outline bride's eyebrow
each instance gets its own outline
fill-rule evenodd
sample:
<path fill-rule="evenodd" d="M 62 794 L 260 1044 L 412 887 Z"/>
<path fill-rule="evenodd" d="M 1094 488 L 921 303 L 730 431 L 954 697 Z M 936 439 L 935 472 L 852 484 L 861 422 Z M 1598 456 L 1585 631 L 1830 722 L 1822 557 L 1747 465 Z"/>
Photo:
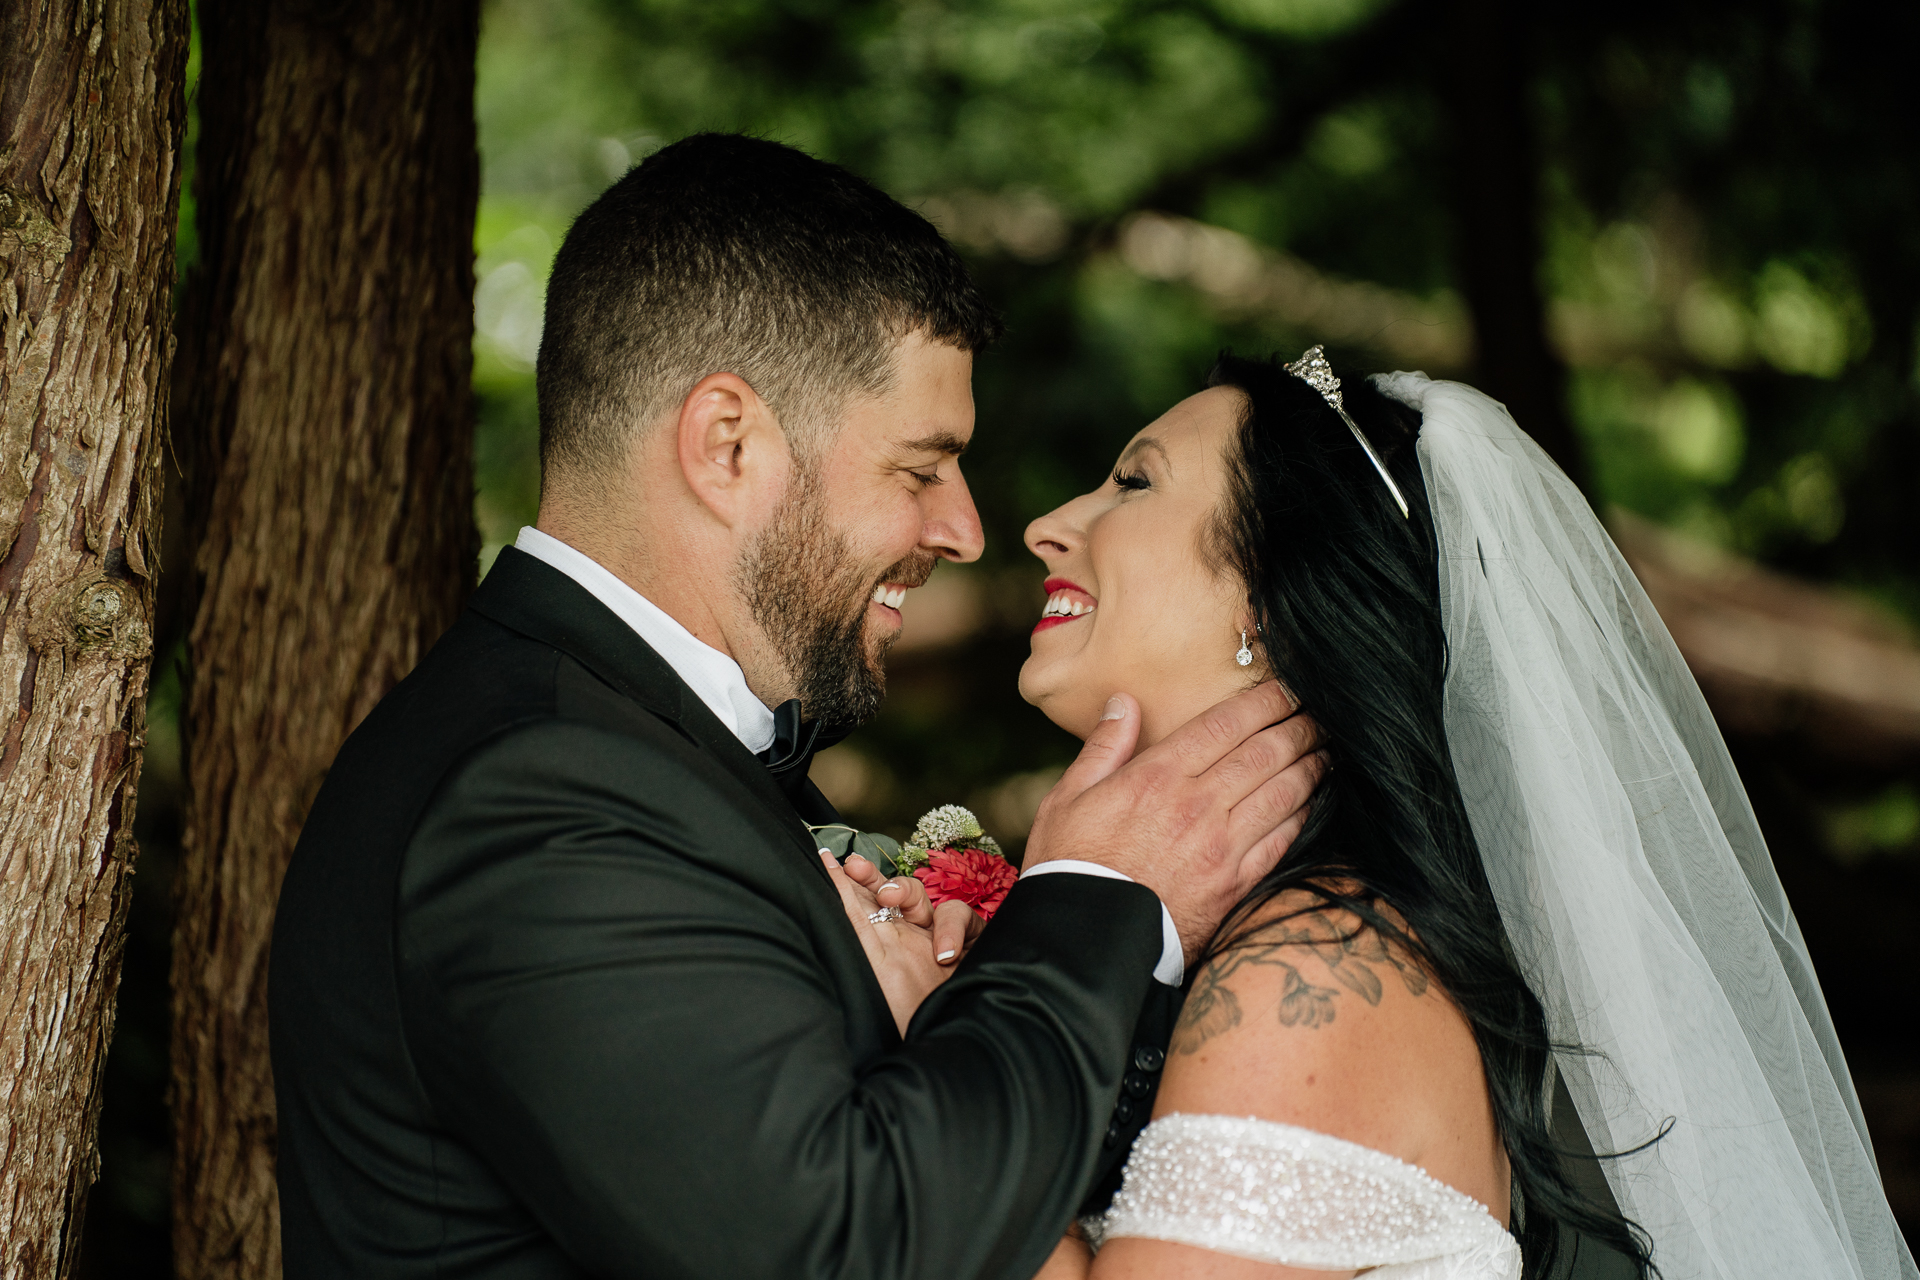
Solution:
<path fill-rule="evenodd" d="M 1163 465 L 1171 472 L 1170 460 L 1163 444 L 1156 437 L 1144 436 L 1135 439 L 1129 444 L 1115 464 L 1117 469 L 1125 465 L 1139 455 L 1149 450 L 1159 453 Z"/>

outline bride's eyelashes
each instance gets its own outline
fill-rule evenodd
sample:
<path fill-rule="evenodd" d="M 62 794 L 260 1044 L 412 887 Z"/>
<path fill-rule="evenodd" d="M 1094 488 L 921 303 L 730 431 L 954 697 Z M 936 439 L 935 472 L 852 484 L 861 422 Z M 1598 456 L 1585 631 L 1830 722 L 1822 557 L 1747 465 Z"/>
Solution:
<path fill-rule="evenodd" d="M 1123 490 L 1145 490 L 1151 488 L 1151 482 L 1143 472 L 1128 472 L 1116 471 L 1112 478 L 1114 485 Z"/>

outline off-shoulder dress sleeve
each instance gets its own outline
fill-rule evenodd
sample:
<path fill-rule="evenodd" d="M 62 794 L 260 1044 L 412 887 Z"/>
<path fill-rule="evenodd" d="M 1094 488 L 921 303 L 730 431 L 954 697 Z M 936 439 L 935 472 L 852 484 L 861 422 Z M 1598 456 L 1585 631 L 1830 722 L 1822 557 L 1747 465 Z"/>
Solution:
<path fill-rule="evenodd" d="M 1144 1131 L 1129 1159 L 1124 1184 L 1097 1233 L 1104 1240 L 1138 1236 L 1170 1241 L 1275 1264 L 1331 1271 L 1376 1268 L 1369 1280 L 1519 1280 L 1522 1262 L 1516 1241 L 1479 1202 L 1391 1155 L 1315 1131 L 1255 1118 L 1175 1113 L 1158 1119 Z"/>

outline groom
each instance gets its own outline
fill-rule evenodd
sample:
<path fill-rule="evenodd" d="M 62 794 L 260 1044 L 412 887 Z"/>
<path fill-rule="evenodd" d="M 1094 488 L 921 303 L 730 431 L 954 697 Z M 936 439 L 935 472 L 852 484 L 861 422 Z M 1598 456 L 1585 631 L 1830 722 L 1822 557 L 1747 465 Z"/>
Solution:
<path fill-rule="evenodd" d="M 1020 883 L 902 1038 L 804 823 L 833 817 L 805 773 L 821 724 L 855 724 L 876 710 L 899 600 L 942 560 L 975 560 L 983 534 L 957 460 L 973 429 L 970 363 L 998 327 L 953 252 L 926 222 L 844 171 L 775 144 L 708 134 L 666 148 L 613 187 L 576 221 L 555 263 L 539 365 L 543 482 L 539 525 L 502 553 L 461 619 L 347 741 L 314 805 L 283 887 L 270 988 L 285 1274 L 304 1277 L 1028 1279 L 1045 1259 L 1100 1161 L 1124 1079 L 1146 1079 L 1159 1060 L 1130 1041 L 1155 983 L 1173 982 L 1241 891 L 1277 860 L 1316 773 L 1310 730 L 1271 686 L 1233 700 L 1132 760 L 1139 712 L 1122 696 L 1043 811 Z"/>

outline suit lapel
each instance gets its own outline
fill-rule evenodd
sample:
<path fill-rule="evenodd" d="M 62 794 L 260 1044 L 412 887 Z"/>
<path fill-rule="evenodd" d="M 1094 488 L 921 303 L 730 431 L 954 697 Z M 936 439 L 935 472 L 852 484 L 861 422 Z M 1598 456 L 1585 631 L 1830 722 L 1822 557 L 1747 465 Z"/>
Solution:
<path fill-rule="evenodd" d="M 502 625 L 565 652 L 613 688 L 676 726 L 685 737 L 708 753 L 775 817 L 823 881 L 827 881 L 804 822 L 754 755 L 712 713 L 671 668 L 632 628 L 565 573 L 515 548 L 506 547 L 472 597 L 468 607 Z"/>
<path fill-rule="evenodd" d="M 724 726 L 660 656 L 622 620 L 576 581 L 541 560 L 508 546 L 468 602 L 471 609 L 501 625 L 568 654 L 607 685 L 669 723 L 733 777 L 765 808 L 826 895 L 817 904 L 823 925 L 812 933 L 840 979 L 850 1014 L 863 1008 L 863 1016 L 848 1018 L 849 1044 L 861 1062 L 900 1044 L 895 1022 L 856 933 L 845 921 L 838 894 L 815 851 L 816 845 L 802 818 L 758 759 Z M 819 812 L 838 819 L 824 797 L 809 786 L 807 798 Z"/>

